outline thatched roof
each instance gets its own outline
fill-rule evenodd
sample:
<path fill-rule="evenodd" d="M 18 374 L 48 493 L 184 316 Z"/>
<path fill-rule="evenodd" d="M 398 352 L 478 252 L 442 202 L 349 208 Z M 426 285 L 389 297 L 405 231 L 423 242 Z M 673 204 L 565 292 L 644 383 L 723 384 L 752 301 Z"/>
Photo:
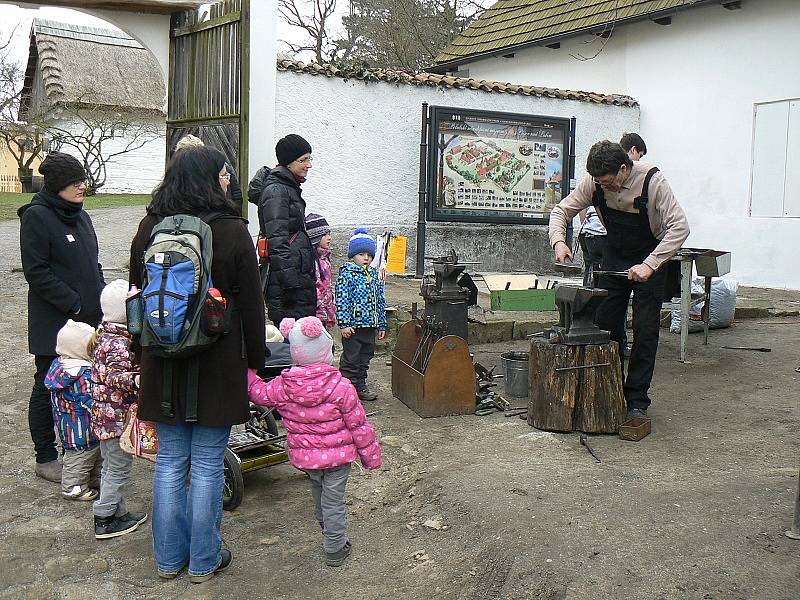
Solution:
<path fill-rule="evenodd" d="M 27 114 L 37 77 L 41 77 L 46 101 L 51 106 L 62 104 L 87 104 L 103 106 L 117 111 L 150 113 L 164 115 L 166 90 L 160 68 L 154 56 L 133 38 L 121 31 L 74 25 L 35 18 L 31 29 L 29 58 L 25 76 L 21 114 Z"/>
<path fill-rule="evenodd" d="M 88 8 L 135 12 L 166 14 L 196 8 L 203 4 L 203 0 L 49 0 L 48 5 L 75 8 Z M 18 0 L 18 4 L 28 4 L 41 5 L 42 2 Z"/>

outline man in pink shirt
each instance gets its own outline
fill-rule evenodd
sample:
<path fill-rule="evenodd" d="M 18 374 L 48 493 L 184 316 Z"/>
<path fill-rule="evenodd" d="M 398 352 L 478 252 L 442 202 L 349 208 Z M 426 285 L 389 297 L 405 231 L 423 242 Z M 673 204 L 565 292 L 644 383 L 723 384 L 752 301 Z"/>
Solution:
<path fill-rule="evenodd" d="M 566 227 L 578 212 L 590 206 L 595 207 L 607 232 L 607 245 L 602 264 L 603 271 L 627 271 L 628 278 L 602 276 L 597 285 L 610 291 L 608 297 L 598 310 L 595 320 L 598 326 L 609 331 L 612 339 L 622 345 L 625 339 L 625 325 L 629 300 L 633 293 L 633 325 L 634 341 L 624 386 L 629 418 L 645 415 L 650 402 L 648 393 L 653 373 L 658 342 L 660 310 L 664 292 L 667 261 L 675 255 L 689 234 L 688 222 L 667 181 L 657 168 L 641 161 L 633 162 L 621 145 L 605 140 L 593 145 L 587 158 L 587 173 L 575 190 L 560 202 L 551 213 L 549 229 L 550 242 L 558 262 L 570 261 L 573 255 L 565 242 Z"/>

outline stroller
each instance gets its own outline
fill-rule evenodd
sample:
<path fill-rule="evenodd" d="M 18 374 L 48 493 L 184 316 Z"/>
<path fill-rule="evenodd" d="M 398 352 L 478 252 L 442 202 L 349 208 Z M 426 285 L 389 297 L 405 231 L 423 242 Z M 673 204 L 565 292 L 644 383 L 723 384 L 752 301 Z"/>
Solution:
<path fill-rule="evenodd" d="M 280 435 L 273 409 L 250 404 L 250 419 L 244 424 L 243 429 L 232 431 L 224 456 L 224 476 L 223 509 L 230 511 L 238 507 L 242 500 L 244 489 L 243 473 L 279 464 L 288 461 L 285 435 Z M 258 376 L 267 381 L 279 375 L 284 370 L 293 366 L 288 344 L 280 342 L 266 342 L 271 355 L 266 359 L 264 367 L 258 371 Z"/>

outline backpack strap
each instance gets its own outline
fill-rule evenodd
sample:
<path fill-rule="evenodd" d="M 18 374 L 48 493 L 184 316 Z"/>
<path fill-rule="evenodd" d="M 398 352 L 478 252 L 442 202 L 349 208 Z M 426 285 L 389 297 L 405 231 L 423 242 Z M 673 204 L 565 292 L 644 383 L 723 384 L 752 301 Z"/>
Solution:
<path fill-rule="evenodd" d="M 634 198 L 634 207 L 638 209 L 641 215 L 646 219 L 647 217 L 647 205 L 649 197 L 648 195 L 649 191 L 649 185 L 652 178 L 660 169 L 657 167 L 652 167 L 647 173 L 644 180 L 640 197 Z"/>
<path fill-rule="evenodd" d="M 170 418 L 174 418 L 174 407 L 172 390 L 173 368 L 173 361 L 168 359 L 162 361 L 162 373 L 163 379 L 162 388 L 161 411 L 164 416 Z"/>
<path fill-rule="evenodd" d="M 185 416 L 185 422 L 190 423 L 198 422 L 197 412 L 199 389 L 199 357 L 193 357 L 188 360 L 187 369 L 186 403 Z"/>

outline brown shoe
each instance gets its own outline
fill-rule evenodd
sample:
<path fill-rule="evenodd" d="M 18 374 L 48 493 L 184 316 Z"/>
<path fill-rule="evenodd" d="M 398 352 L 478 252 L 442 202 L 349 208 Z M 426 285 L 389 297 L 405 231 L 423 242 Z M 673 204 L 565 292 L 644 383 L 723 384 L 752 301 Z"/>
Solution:
<path fill-rule="evenodd" d="M 56 459 L 45 463 L 36 463 L 35 468 L 35 474 L 40 477 L 48 481 L 59 483 L 61 482 L 62 474 L 62 466 Z"/>

